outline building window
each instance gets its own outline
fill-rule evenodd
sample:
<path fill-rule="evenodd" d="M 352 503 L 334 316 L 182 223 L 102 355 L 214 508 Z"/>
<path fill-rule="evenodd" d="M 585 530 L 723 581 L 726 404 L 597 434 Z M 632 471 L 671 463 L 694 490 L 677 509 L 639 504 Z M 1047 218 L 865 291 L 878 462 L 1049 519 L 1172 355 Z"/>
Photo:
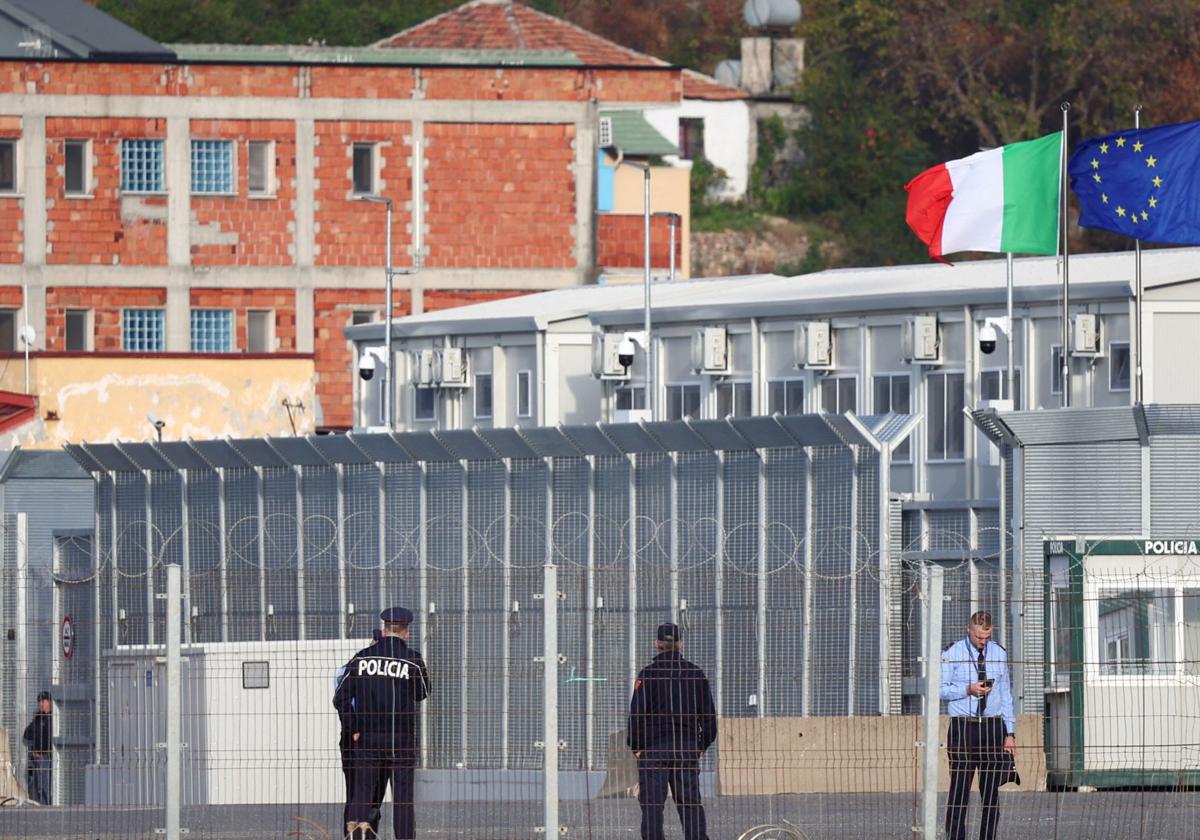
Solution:
<path fill-rule="evenodd" d="M 64 167 L 65 193 L 69 196 L 89 195 L 90 191 L 89 165 L 90 159 L 90 143 L 86 140 L 67 140 L 64 146 Z"/>
<path fill-rule="evenodd" d="M 268 689 L 270 685 L 270 678 L 269 661 L 244 661 L 243 666 L 243 688 L 247 690 L 260 689 Z"/>
<path fill-rule="evenodd" d="M 768 382 L 768 414 L 799 415 L 804 413 L 804 380 L 798 379 L 774 380 Z"/>
<path fill-rule="evenodd" d="M 886 374 L 873 377 L 873 414 L 885 414 L 892 412 L 899 414 L 911 414 L 911 382 L 908 374 Z M 907 462 L 911 460 L 910 440 L 907 438 L 893 450 L 893 462 Z"/>
<path fill-rule="evenodd" d="M 231 352 L 233 348 L 233 311 L 220 309 L 192 309 L 191 314 L 191 352 L 206 353 L 224 353 Z"/>
<path fill-rule="evenodd" d="M 248 180 L 247 187 L 249 196 L 259 196 L 272 195 L 274 191 L 274 166 L 273 141 L 250 141 L 248 145 Z"/>
<path fill-rule="evenodd" d="M 1128 343 L 1114 343 L 1109 344 L 1109 387 L 1111 391 L 1129 391 L 1131 379 L 1130 366 L 1131 362 L 1130 347 Z"/>
<path fill-rule="evenodd" d="M 86 309 L 68 309 L 65 314 L 65 350 L 70 351 L 87 351 L 91 349 L 91 311 Z"/>
<path fill-rule="evenodd" d="M 122 140 L 121 153 L 121 191 L 133 193 L 156 193 L 165 191 L 164 160 L 164 144 L 162 140 L 148 140 L 144 139 L 132 140 Z"/>
<path fill-rule="evenodd" d="M 475 374 L 474 379 L 474 416 L 478 419 L 491 419 L 493 411 L 493 385 L 492 374 Z"/>
<path fill-rule="evenodd" d="M 163 352 L 165 345 L 165 314 L 163 309 L 124 309 L 122 315 L 122 345 L 125 350 L 131 352 Z"/>
<path fill-rule="evenodd" d="M 532 383 L 532 372 L 527 370 L 517 372 L 517 418 L 528 418 L 532 416 L 532 395 L 531 391 Z"/>
<path fill-rule="evenodd" d="M 273 335 L 274 317 L 274 310 L 247 310 L 247 352 L 254 353 L 268 353 L 273 351 L 274 347 Z"/>
<path fill-rule="evenodd" d="M 1013 399 L 1014 410 L 1021 410 L 1022 377 L 1020 369 L 1014 369 L 1014 381 L 1015 395 L 1010 396 L 1007 392 L 1008 388 L 1007 369 L 1003 370 L 986 370 L 981 372 L 980 383 L 980 399 L 992 401 L 992 400 Z"/>
<path fill-rule="evenodd" d="M 821 410 L 826 413 L 837 414 L 857 411 L 856 399 L 857 393 L 857 376 L 829 376 L 822 379 L 820 384 L 821 404 Z"/>
<path fill-rule="evenodd" d="M 1050 349 L 1051 365 L 1051 373 L 1050 377 L 1052 394 L 1062 394 L 1062 368 L 1061 345 L 1052 345 Z"/>
<path fill-rule="evenodd" d="M 689 117 L 679 118 L 679 140 L 680 158 L 688 160 L 701 160 L 705 158 L 704 137 L 704 118 Z"/>
<path fill-rule="evenodd" d="M 414 420 L 420 422 L 436 421 L 437 391 L 431 388 L 414 388 Z"/>
<path fill-rule="evenodd" d="M 375 178 L 375 144 L 356 143 L 353 147 L 353 192 L 359 195 L 376 193 Z"/>
<path fill-rule="evenodd" d="M 716 415 L 719 420 L 730 416 L 739 417 L 751 416 L 752 410 L 752 393 L 751 382 L 722 382 L 717 385 L 716 391 L 717 409 Z"/>
<path fill-rule="evenodd" d="M 640 411 L 645 409 L 645 391 L 644 386 L 623 386 L 616 389 L 615 393 L 616 411 Z"/>
<path fill-rule="evenodd" d="M 351 325 L 357 325 L 371 323 L 376 319 L 376 312 L 372 310 L 354 310 L 351 315 Z"/>
<path fill-rule="evenodd" d="M 0 352 L 8 352 L 17 350 L 17 309 L 0 309 Z"/>
<path fill-rule="evenodd" d="M 0 143 L 0 192 L 7 193 L 17 192 L 17 172 L 16 149 L 17 141 L 12 139 L 2 139 Z"/>
<path fill-rule="evenodd" d="M 701 389 L 699 384 L 681 384 L 679 385 L 668 385 L 666 389 L 667 420 L 697 419 L 700 415 Z"/>
<path fill-rule="evenodd" d="M 226 195 L 234 193 L 232 141 L 216 140 L 191 140 L 191 189 L 193 193 Z"/>
<path fill-rule="evenodd" d="M 1176 673 L 1176 642 L 1175 589 L 1129 590 L 1100 589 L 1098 593 L 1098 629 L 1100 673 L 1104 675 L 1167 675 Z"/>
<path fill-rule="evenodd" d="M 927 397 L 928 461 L 961 460 L 964 456 L 965 418 L 962 412 L 964 405 L 964 373 L 934 373 L 926 376 Z"/>

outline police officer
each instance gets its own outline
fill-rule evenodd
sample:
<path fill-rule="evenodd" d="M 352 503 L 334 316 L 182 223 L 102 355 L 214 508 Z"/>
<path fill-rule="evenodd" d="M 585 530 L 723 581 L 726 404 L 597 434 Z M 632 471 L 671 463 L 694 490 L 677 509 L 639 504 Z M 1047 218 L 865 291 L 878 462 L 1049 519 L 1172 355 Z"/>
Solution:
<path fill-rule="evenodd" d="M 347 665 L 346 673 L 335 692 L 334 705 L 351 731 L 352 750 L 355 758 L 346 830 L 348 836 L 369 837 L 372 808 L 378 811 L 390 782 L 393 799 L 393 830 L 396 840 L 415 839 L 414 772 L 419 752 L 418 704 L 428 696 L 430 687 L 426 666 L 419 653 L 407 645 L 413 614 L 408 609 L 393 607 L 382 612 L 383 639 L 359 651 Z"/>
<path fill-rule="evenodd" d="M 993 623 L 991 613 L 980 611 L 970 616 L 965 637 L 947 647 L 942 656 L 940 696 L 946 702 L 951 718 L 947 743 L 951 778 L 946 817 L 946 840 L 965 840 L 969 793 L 975 771 L 979 770 L 979 789 L 982 802 L 980 840 L 991 840 L 995 837 L 999 818 L 998 791 L 1001 784 L 1013 775 L 1012 764 L 1016 754 L 1014 709 L 1007 651 L 992 639 Z"/>
<path fill-rule="evenodd" d="M 355 764 L 354 742 L 352 736 L 350 716 L 339 714 L 340 728 L 339 749 L 346 788 L 346 801 L 343 812 L 343 825 L 349 821 L 349 811 L 353 793 L 353 775 Z M 349 664 L 341 666 L 335 673 L 334 682 L 335 693 L 348 670 Z M 380 815 L 379 809 L 373 809 L 369 820 L 373 834 L 377 832 Z M 372 647 L 382 639 L 382 631 L 377 628 L 372 631 Z"/>
<path fill-rule="evenodd" d="M 37 695 L 38 710 L 23 734 L 23 741 L 28 750 L 27 776 L 29 783 L 29 792 L 35 801 L 43 805 L 51 805 L 52 759 L 52 697 L 49 692 L 43 691 Z"/>
<path fill-rule="evenodd" d="M 668 623 L 658 627 L 656 643 L 657 655 L 638 675 L 631 703 L 628 726 L 628 744 L 638 760 L 639 798 L 642 813 L 641 834 L 643 840 L 663 840 L 663 811 L 668 788 L 676 804 L 685 840 L 706 840 L 706 821 L 699 788 L 699 758 L 717 738 L 716 715 L 707 678 L 703 671 L 682 656 L 682 642 L 678 626 Z"/>

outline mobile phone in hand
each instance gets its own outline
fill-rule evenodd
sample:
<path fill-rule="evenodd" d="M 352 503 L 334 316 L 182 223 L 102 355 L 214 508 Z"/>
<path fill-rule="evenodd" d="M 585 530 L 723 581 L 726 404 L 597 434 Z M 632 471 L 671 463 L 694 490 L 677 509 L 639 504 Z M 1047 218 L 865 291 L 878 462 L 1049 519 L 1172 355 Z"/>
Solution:
<path fill-rule="evenodd" d="M 980 685 L 985 688 L 992 688 L 994 684 L 994 679 L 988 678 L 980 681 Z"/>

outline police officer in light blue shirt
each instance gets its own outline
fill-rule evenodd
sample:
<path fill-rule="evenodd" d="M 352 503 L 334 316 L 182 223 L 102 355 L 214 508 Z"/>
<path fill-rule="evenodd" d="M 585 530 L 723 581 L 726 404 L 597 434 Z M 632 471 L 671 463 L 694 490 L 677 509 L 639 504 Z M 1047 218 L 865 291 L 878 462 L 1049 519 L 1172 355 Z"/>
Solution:
<path fill-rule="evenodd" d="M 951 718 L 947 743 L 951 778 L 946 817 L 946 840 L 965 840 L 969 792 L 975 772 L 979 770 L 979 787 L 983 810 L 980 829 L 980 840 L 994 840 L 999 817 L 998 788 L 1012 774 L 1016 751 L 1014 707 L 1007 651 L 992 639 L 993 625 L 991 613 L 980 611 L 970 616 L 965 637 L 947 647 L 942 654 L 940 697 L 948 703 L 948 712 Z"/>

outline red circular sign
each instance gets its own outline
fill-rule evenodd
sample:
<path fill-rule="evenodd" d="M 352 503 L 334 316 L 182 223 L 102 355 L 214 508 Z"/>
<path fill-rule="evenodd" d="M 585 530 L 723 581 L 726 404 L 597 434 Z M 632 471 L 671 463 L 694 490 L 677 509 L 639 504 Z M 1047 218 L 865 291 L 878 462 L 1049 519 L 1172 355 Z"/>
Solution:
<path fill-rule="evenodd" d="M 61 632 L 61 645 L 64 658 L 72 658 L 75 636 L 72 620 L 70 616 L 66 616 L 63 620 Z"/>

